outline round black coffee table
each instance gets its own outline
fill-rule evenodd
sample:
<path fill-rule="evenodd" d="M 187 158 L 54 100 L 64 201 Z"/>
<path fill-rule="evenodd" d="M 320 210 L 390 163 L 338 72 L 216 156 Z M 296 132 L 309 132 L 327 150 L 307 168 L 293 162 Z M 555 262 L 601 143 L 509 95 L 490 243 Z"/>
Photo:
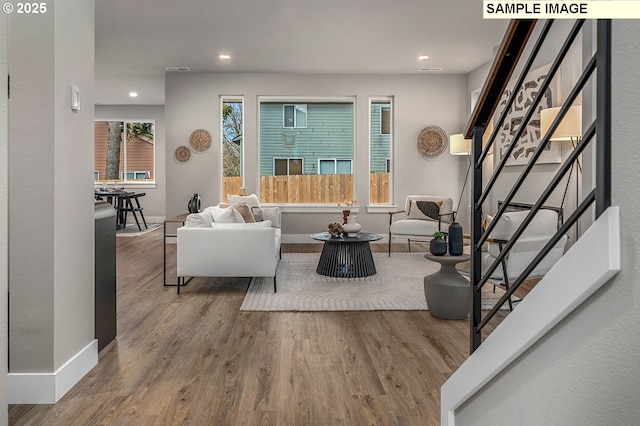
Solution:
<path fill-rule="evenodd" d="M 354 237 L 345 237 L 347 236 L 334 237 L 328 232 L 323 232 L 310 235 L 313 239 L 325 242 L 316 271 L 319 274 L 333 277 L 354 278 L 370 276 L 376 274 L 376 270 L 370 247 L 369 242 L 381 240 L 383 235 L 372 233 L 360 232 Z"/>

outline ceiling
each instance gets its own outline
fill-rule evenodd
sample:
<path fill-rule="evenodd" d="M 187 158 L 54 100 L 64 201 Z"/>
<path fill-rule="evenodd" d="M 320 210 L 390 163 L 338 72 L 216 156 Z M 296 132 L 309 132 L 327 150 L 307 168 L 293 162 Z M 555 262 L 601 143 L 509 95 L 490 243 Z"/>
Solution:
<path fill-rule="evenodd" d="M 164 104 L 164 77 L 166 67 L 186 66 L 193 72 L 228 72 L 358 74 L 428 74 L 432 73 L 465 74 L 491 59 L 493 50 L 501 41 L 508 24 L 508 20 L 482 20 L 482 2 L 465 0 L 193 0 L 96 0 L 95 68 L 96 82 L 96 104 Z M 441 71 L 420 71 L 420 68 L 441 68 Z M 228 61 L 219 59 L 220 54 L 230 54 Z M 418 55 L 429 55 L 429 60 L 418 60 Z M 140 94 L 137 98 L 129 97 L 131 90 Z"/>

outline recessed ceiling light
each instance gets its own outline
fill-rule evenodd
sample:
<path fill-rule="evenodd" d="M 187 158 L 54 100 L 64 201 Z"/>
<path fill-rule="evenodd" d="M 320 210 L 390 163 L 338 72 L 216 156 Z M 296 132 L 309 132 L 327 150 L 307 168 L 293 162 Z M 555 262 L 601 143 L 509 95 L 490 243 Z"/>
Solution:
<path fill-rule="evenodd" d="M 138 93 L 137 92 L 133 92 L 133 91 L 129 93 L 129 96 L 133 98 L 137 97 L 138 95 Z"/>
<path fill-rule="evenodd" d="M 224 59 L 222 60 L 229 59 L 230 59 L 230 55 L 224 54 L 220 54 L 219 57 L 219 59 Z"/>
<path fill-rule="evenodd" d="M 429 56 L 427 55 L 420 55 L 419 57 L 418 55 L 418 59 L 422 61 L 423 60 L 428 60 L 429 58 Z"/>

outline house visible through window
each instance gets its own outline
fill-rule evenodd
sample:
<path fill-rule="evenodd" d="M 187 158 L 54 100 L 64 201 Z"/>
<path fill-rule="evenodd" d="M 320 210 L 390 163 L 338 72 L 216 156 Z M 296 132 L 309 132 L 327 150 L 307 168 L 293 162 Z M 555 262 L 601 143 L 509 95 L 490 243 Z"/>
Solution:
<path fill-rule="evenodd" d="M 292 105 L 283 105 L 283 128 L 307 128 L 307 104 L 294 104 Z"/>
<path fill-rule="evenodd" d="M 301 175 L 303 170 L 303 159 L 299 158 L 274 158 L 274 175 Z"/>
<path fill-rule="evenodd" d="M 155 146 L 154 142 L 155 124 L 150 121 L 133 122 L 113 120 L 114 121 L 95 121 L 94 128 L 94 180 L 115 181 L 121 181 L 125 182 L 132 181 L 155 181 Z"/>
<path fill-rule="evenodd" d="M 393 127 L 392 118 L 392 97 L 387 98 L 370 99 L 370 196 L 369 202 L 372 204 L 388 204 L 391 198 L 392 142 L 392 131 Z"/>
<path fill-rule="evenodd" d="M 260 182 L 259 191 L 260 201 L 265 203 L 292 204 L 335 204 L 354 199 L 354 150 L 355 141 L 354 97 L 335 98 L 331 100 L 306 98 L 300 104 L 299 99 L 286 99 L 264 96 L 259 98 L 259 164 Z"/>

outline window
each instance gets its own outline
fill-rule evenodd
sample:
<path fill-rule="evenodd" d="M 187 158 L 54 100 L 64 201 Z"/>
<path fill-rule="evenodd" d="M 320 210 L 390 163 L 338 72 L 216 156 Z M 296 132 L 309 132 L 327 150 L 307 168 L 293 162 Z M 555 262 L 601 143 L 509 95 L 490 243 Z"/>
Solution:
<path fill-rule="evenodd" d="M 155 149 L 154 138 L 155 124 L 150 121 L 96 121 L 94 131 L 94 180 L 130 182 L 155 181 Z"/>
<path fill-rule="evenodd" d="M 390 106 L 380 105 L 380 135 L 390 135 L 391 122 L 390 119 Z"/>
<path fill-rule="evenodd" d="M 265 203 L 328 204 L 335 204 L 354 199 L 353 190 L 354 126 L 354 98 L 318 99 L 305 98 L 302 104 L 298 99 L 286 99 L 263 96 L 259 98 L 259 145 L 260 201 Z"/>
<path fill-rule="evenodd" d="M 370 204 L 386 204 L 390 203 L 392 158 L 392 130 L 393 126 L 392 119 L 392 98 L 371 99 L 370 125 Z"/>
<path fill-rule="evenodd" d="M 302 175 L 303 167 L 303 159 L 299 158 L 274 158 L 273 175 L 277 176 L 282 175 Z"/>
<path fill-rule="evenodd" d="M 283 105 L 283 128 L 307 128 L 307 104 L 295 104 L 293 105 Z"/>
<path fill-rule="evenodd" d="M 149 179 L 150 173 L 150 171 L 128 171 L 127 170 L 126 175 L 127 180 L 134 180 Z M 121 172 L 120 175 L 120 180 L 125 180 L 125 172 Z"/>
<path fill-rule="evenodd" d="M 320 174 L 352 174 L 352 159 L 319 159 L 319 165 L 318 169 Z"/>
<path fill-rule="evenodd" d="M 222 114 L 221 118 L 222 140 L 222 165 L 223 181 L 222 195 L 223 201 L 226 201 L 227 194 L 238 194 L 243 183 L 243 99 L 235 97 L 221 97 Z"/>

